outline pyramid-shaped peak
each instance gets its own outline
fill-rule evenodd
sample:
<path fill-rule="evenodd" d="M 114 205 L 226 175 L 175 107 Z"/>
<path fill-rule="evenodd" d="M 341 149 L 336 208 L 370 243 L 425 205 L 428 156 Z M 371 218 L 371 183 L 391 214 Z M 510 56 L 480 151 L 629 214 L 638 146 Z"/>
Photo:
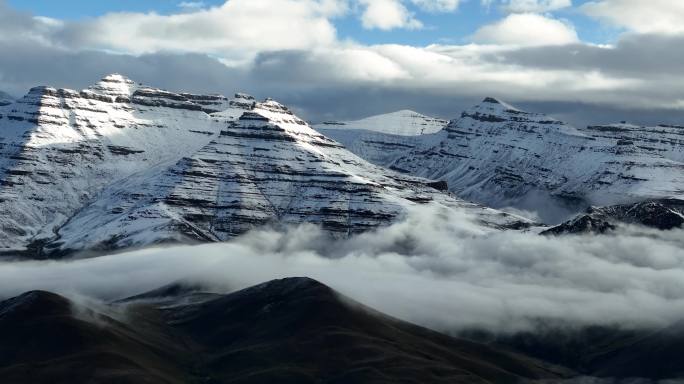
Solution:
<path fill-rule="evenodd" d="M 117 73 L 113 73 L 103 77 L 100 82 L 112 83 L 131 84 L 135 84 L 135 82 L 127 77 L 121 74 Z"/>
<path fill-rule="evenodd" d="M 483 101 L 483 103 L 500 104 L 502 104 L 503 103 L 499 100 L 493 97 L 486 97 Z"/>
<path fill-rule="evenodd" d="M 96 93 L 109 96 L 131 96 L 138 88 L 135 82 L 123 75 L 117 73 L 113 73 L 104 77 L 96 84 L 90 87 L 89 90 Z"/>
<path fill-rule="evenodd" d="M 519 109 L 497 98 L 493 97 L 486 97 L 482 102 L 482 104 L 488 104 L 492 106 L 493 107 L 497 107 L 505 109 L 505 110 L 520 111 Z"/>
<path fill-rule="evenodd" d="M 293 114 L 288 107 L 281 103 L 271 98 L 266 98 L 263 102 L 257 103 L 256 102 L 255 109 L 259 109 L 279 114 L 284 114 L 291 115 Z"/>
<path fill-rule="evenodd" d="M 242 121 L 262 121 L 280 125 L 283 128 L 295 129 L 296 131 L 307 130 L 312 130 L 305 121 L 296 116 L 288 107 L 270 98 L 268 98 L 261 102 L 255 102 L 248 111 L 242 114 L 238 119 Z"/>

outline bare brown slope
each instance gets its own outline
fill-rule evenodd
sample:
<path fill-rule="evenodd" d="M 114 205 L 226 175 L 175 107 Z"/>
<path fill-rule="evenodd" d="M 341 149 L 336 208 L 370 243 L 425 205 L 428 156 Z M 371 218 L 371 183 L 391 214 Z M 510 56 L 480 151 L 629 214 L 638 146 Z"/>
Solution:
<path fill-rule="evenodd" d="M 535 360 L 470 341 L 456 339 L 388 317 L 343 297 L 325 285 L 306 278 L 291 278 L 270 282 L 227 295 L 200 295 L 170 288 L 112 305 L 105 312 L 126 308 L 125 320 L 119 321 L 92 310 L 79 310 L 80 315 L 74 316 L 73 303 L 62 297 L 44 292 L 34 292 L 0 303 L 0 375 L 5 383 L 44 383 L 77 382 L 100 383 L 172 383 L 176 382 L 223 383 L 513 383 L 530 380 L 558 378 L 557 371 Z"/>

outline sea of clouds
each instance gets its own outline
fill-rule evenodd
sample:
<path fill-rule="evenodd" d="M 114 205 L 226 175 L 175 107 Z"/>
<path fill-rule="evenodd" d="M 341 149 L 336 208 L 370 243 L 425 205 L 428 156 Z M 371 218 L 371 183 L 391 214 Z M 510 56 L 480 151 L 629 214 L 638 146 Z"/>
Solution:
<path fill-rule="evenodd" d="M 333 239 L 325 232 L 311 225 L 302 225 L 283 230 L 257 230 L 227 243 L 149 248 L 105 256 L 57 261 L 0 261 L 0 298 L 7 298 L 30 290 L 43 289 L 71 296 L 110 300 L 137 294 L 180 280 L 201 283 L 216 291 L 228 292 L 272 279 L 293 276 L 309 276 L 329 285 L 345 295 L 393 316 L 444 331 L 476 327 L 499 331 L 526 330 L 541 319 L 580 325 L 596 324 L 629 327 L 662 327 L 684 318 L 684 230 L 663 232 L 629 227 L 609 236 L 586 236 L 546 237 L 534 233 L 483 231 L 481 225 L 462 213 L 430 207 L 412 210 L 406 221 L 347 239 Z"/>

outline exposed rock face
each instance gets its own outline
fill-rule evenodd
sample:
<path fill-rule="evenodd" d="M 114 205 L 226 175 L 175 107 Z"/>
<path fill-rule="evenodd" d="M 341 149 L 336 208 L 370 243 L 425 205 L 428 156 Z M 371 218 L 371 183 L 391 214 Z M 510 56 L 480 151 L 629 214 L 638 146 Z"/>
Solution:
<path fill-rule="evenodd" d="M 544 220 L 555 221 L 562 217 L 550 213 L 567 206 L 567 213 L 577 212 L 588 205 L 610 205 L 633 201 L 681 196 L 684 186 L 684 129 L 676 126 L 641 127 L 626 124 L 590 127 L 579 130 L 545 115 L 525 112 L 492 98 L 487 98 L 480 104 L 464 112 L 439 133 L 406 139 L 377 133 L 353 136 L 338 130 L 325 133 L 344 143 L 354 152 L 375 163 L 418 176 L 447 181 L 451 191 L 462 197 L 496 207 L 508 206 L 539 211 Z"/>
<path fill-rule="evenodd" d="M 661 230 L 668 230 L 684 226 L 684 200 L 672 199 L 664 199 L 631 204 L 603 207 L 591 207 L 583 214 L 567 222 L 543 232 L 543 234 L 559 235 L 564 234 L 597 233 L 605 233 L 616 229 L 619 224 L 630 224 L 641 225 Z"/>
<path fill-rule="evenodd" d="M 167 168 L 159 168 L 133 176 L 106 189 L 95 202 L 82 209 L 57 232 L 60 237 L 45 248 L 52 252 L 66 252 L 84 249 L 102 249 L 138 246 L 167 241 L 222 241 L 259 226 L 307 223 L 314 223 L 335 234 L 345 236 L 388 224 L 403 217 L 409 207 L 430 202 L 452 209 L 462 209 L 478 217 L 491 228 L 502 228 L 519 223 L 521 219 L 455 199 L 440 192 L 445 189 L 445 184 L 395 173 L 371 164 L 352 154 L 338 143 L 320 134 L 278 102 L 268 100 L 261 103 L 256 103 L 236 121 L 227 123 L 210 143 Z"/>
<path fill-rule="evenodd" d="M 120 75 L 109 75 L 93 86 L 83 91 L 37 87 L 15 103 L 0 108 L 0 251 L 26 251 L 29 244 L 39 245 L 54 237 L 57 229 L 108 185 L 115 183 L 127 176 L 164 164 L 174 164 L 185 155 L 201 148 L 217 136 L 225 119 L 213 118 L 206 113 L 231 104 L 225 97 L 179 94 L 142 86 Z"/>

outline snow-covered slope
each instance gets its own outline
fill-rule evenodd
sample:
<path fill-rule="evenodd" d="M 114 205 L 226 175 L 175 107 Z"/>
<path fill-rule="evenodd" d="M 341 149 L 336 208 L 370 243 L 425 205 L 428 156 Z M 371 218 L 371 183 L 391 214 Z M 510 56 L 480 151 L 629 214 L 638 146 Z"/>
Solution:
<path fill-rule="evenodd" d="M 414 136 L 433 133 L 440 131 L 448 124 L 448 121 L 423 115 L 417 112 L 409 110 L 402 110 L 395 112 L 374 116 L 359 120 L 344 122 L 325 122 L 321 124 L 314 125 L 314 128 L 318 130 L 326 129 L 355 130 L 364 130 L 402 136 Z"/>
<path fill-rule="evenodd" d="M 37 247 L 55 236 L 55 231 L 83 206 L 93 200 L 104 187 L 116 183 L 125 177 L 161 164 L 173 164 L 185 155 L 201 148 L 217 136 L 220 128 L 230 117 L 212 118 L 209 114 L 226 108 L 244 110 L 230 104 L 230 100 L 218 95 L 179 94 L 142 86 L 120 75 L 114 74 L 104 78 L 97 84 L 83 91 L 37 87 L 15 103 L 0 108 L 0 251 L 22 251 Z"/>
<path fill-rule="evenodd" d="M 480 218 L 484 231 L 521 224 L 521 219 L 456 199 L 439 191 L 444 185 L 427 180 L 398 174 L 371 164 L 352 154 L 338 143 L 320 134 L 278 102 L 268 100 L 253 105 L 253 110 L 245 113 L 237 121 L 226 124 L 218 136 L 200 150 L 167 168 L 162 167 L 135 175 L 106 189 L 95 202 L 84 208 L 59 230 L 59 239 L 46 246 L 49 251 L 58 253 L 86 249 L 104 250 L 169 241 L 222 241 L 258 226 L 304 223 L 315 223 L 332 232 L 344 236 L 390 223 L 401 218 L 411 206 L 428 203 L 461 210 Z"/>
<path fill-rule="evenodd" d="M 431 135 L 418 136 L 407 142 L 398 142 L 398 137 L 379 134 L 351 137 L 347 134 L 329 131 L 328 135 L 345 143 L 352 151 L 378 164 L 414 175 L 447 181 L 450 189 L 461 197 L 496 207 L 512 206 L 521 209 L 535 210 L 547 221 L 556 222 L 589 205 L 610 205 L 652 199 L 681 197 L 684 192 L 684 128 L 675 126 L 641 127 L 623 124 L 577 129 L 545 115 L 525 112 L 492 98 L 487 98 L 480 104 L 462 113 L 461 117 L 450 122 L 444 131 Z"/>
<path fill-rule="evenodd" d="M 334 128 L 317 128 L 318 131 L 342 144 L 352 152 L 370 162 L 378 165 L 387 166 L 400 157 L 421 145 L 426 141 L 426 136 L 432 136 L 437 134 L 414 136 L 406 136 L 387 134 L 366 130 L 354 130 Z"/>

